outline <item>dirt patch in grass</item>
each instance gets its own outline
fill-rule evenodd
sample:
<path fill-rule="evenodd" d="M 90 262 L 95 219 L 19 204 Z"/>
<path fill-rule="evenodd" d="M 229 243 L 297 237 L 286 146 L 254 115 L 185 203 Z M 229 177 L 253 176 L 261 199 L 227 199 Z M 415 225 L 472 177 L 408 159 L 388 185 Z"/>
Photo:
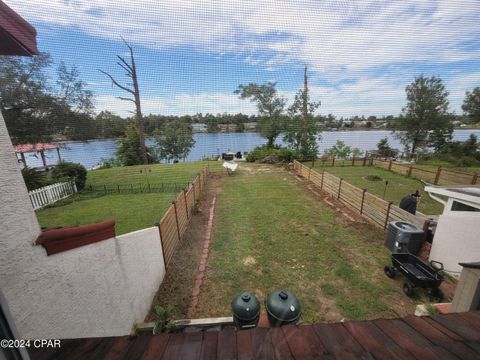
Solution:
<path fill-rule="evenodd" d="M 213 196 L 221 192 L 220 179 L 226 175 L 221 172 L 210 174 L 205 191 L 198 206 L 198 211 L 191 219 L 188 228 L 175 252 L 167 270 L 166 275 L 152 303 L 152 306 L 145 320 L 146 321 L 152 321 L 156 319 L 153 310 L 156 305 L 166 306 L 173 305 L 172 317 L 176 319 L 186 318 L 191 301 L 192 290 L 199 266 L 203 243 L 208 221 L 209 210 L 212 202 Z"/>

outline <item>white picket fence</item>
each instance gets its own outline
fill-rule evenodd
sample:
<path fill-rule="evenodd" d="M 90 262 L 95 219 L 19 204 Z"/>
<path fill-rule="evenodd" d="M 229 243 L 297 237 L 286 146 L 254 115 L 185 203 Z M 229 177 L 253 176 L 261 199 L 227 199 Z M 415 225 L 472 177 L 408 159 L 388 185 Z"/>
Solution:
<path fill-rule="evenodd" d="M 34 210 L 38 210 L 48 205 L 52 204 L 73 194 L 77 192 L 77 189 L 74 180 L 67 182 L 54 184 L 34 190 L 29 192 L 29 196 Z"/>

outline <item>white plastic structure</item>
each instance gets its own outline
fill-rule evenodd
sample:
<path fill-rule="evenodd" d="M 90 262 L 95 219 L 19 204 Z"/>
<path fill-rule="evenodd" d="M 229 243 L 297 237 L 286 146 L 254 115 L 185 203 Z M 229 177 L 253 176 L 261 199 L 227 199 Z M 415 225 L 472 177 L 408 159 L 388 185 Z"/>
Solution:
<path fill-rule="evenodd" d="M 223 165 L 223 167 L 225 167 L 229 173 L 232 172 L 233 172 L 237 169 L 238 165 L 239 164 L 235 163 L 224 162 Z"/>

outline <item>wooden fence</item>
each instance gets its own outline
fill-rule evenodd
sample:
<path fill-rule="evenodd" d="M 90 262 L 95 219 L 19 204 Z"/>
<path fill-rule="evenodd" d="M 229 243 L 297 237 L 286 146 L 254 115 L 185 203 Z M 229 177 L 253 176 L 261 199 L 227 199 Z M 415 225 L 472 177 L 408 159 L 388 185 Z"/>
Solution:
<path fill-rule="evenodd" d="M 208 168 L 204 168 L 203 172 L 198 175 L 188 187 L 181 191 L 162 217 L 158 225 L 163 251 L 165 266 L 167 269 L 175 250 L 181 239 L 188 227 L 189 220 L 193 214 L 196 202 L 199 198 L 204 189 L 208 175 Z"/>
<path fill-rule="evenodd" d="M 478 179 L 478 175 L 476 174 L 469 173 L 451 170 L 447 168 L 438 167 L 436 171 L 428 170 L 408 165 L 396 163 L 392 161 L 377 159 L 372 159 L 372 165 L 380 167 L 409 176 L 412 176 L 423 180 L 429 183 L 436 185 L 473 185 L 477 183 Z"/>
<path fill-rule="evenodd" d="M 338 159 L 333 156 L 326 156 L 316 159 L 316 162 L 322 164 L 323 167 L 334 166 L 374 166 L 379 167 L 411 177 L 415 177 L 429 183 L 436 185 L 473 185 L 480 181 L 479 174 L 456 171 L 445 168 L 439 167 L 435 170 L 429 170 L 411 166 L 413 165 L 400 164 L 393 161 L 369 157 L 354 157 L 346 159 Z"/>
<path fill-rule="evenodd" d="M 29 192 L 29 197 L 32 204 L 34 210 L 38 210 L 48 205 L 50 205 L 77 192 L 77 189 L 74 180 L 62 183 L 57 183 L 40 188 Z"/>
<path fill-rule="evenodd" d="M 364 217 L 366 217 L 379 227 L 386 229 L 390 221 L 403 221 L 412 223 L 425 231 L 427 230 L 429 219 L 423 216 L 413 215 L 401 209 L 391 202 L 388 202 L 370 193 L 363 189 L 356 187 L 342 179 L 331 174 L 324 170 L 320 172 L 318 172 L 294 160 L 294 168 L 297 174 L 308 179 L 320 187 L 321 190 L 328 193 L 344 203 Z"/>

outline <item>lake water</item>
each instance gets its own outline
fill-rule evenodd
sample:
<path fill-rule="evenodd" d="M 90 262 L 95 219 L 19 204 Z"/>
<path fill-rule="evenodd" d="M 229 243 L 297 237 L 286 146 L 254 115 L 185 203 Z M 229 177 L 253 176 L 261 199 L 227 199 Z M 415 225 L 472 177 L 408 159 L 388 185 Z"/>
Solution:
<path fill-rule="evenodd" d="M 259 145 L 265 144 L 266 140 L 256 133 L 221 133 L 201 134 L 194 134 L 195 144 L 185 161 L 197 161 L 207 156 L 218 155 L 224 152 L 247 152 Z M 60 142 L 62 147 L 61 154 L 63 160 L 82 164 L 89 169 L 99 164 L 103 158 L 113 157 L 118 146 L 115 139 L 103 139 L 84 142 L 72 141 Z M 337 140 L 341 140 L 351 147 L 357 147 L 363 151 L 376 149 L 377 143 L 383 138 L 387 137 L 391 146 L 400 150 L 403 148 L 392 132 L 383 130 L 371 130 L 369 131 L 330 131 L 321 133 L 322 138 L 318 141 L 320 154 L 334 145 Z M 472 132 L 480 138 L 480 130 L 455 130 L 453 134 L 454 140 L 463 141 L 467 139 Z M 29 152 L 26 156 L 28 166 L 33 167 L 42 166 L 40 156 Z M 57 156 L 56 151 L 46 151 L 47 164 L 57 164 Z M 153 139 L 147 139 L 147 147 L 154 144 Z M 277 140 L 277 144 L 284 145 L 281 136 Z"/>

